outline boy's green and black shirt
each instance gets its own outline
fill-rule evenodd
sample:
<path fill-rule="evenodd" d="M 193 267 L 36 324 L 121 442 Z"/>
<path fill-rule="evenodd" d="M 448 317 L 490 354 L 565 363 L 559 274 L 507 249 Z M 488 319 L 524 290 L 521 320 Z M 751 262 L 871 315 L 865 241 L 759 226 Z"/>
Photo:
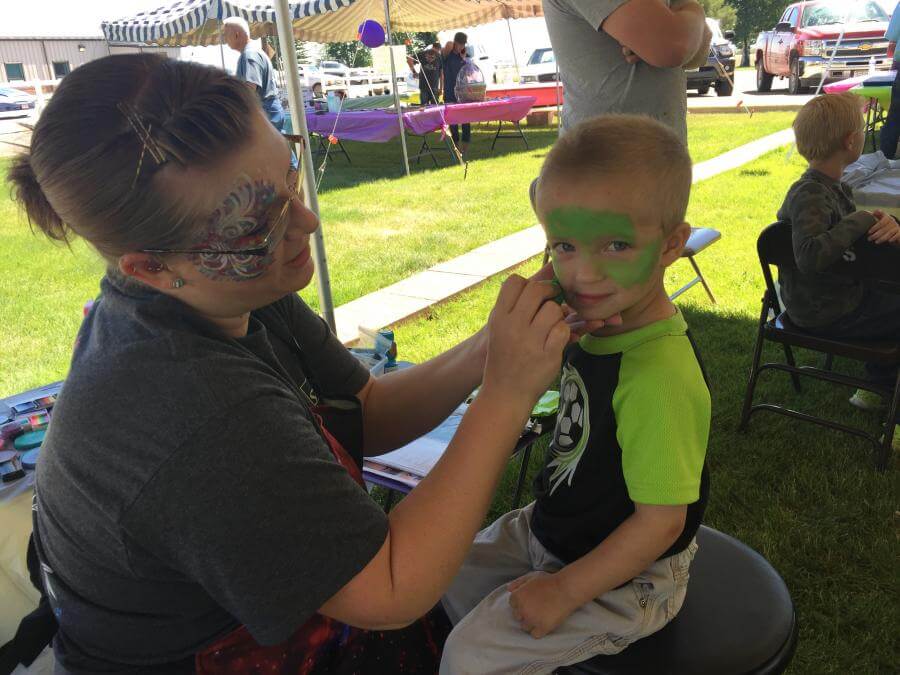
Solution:
<path fill-rule="evenodd" d="M 846 250 L 876 223 L 871 213 L 856 210 L 850 187 L 814 169 L 808 169 L 790 189 L 777 215 L 778 220 L 791 223 L 794 256 L 797 264 L 797 270 L 779 269 L 782 300 L 792 321 L 801 327 L 814 328 L 828 325 L 847 315 L 859 306 L 863 296 L 863 286 L 861 282 L 824 273 L 827 268 L 839 261 Z"/>
<path fill-rule="evenodd" d="M 560 390 L 560 409 L 546 464 L 534 483 L 536 499 L 531 525 L 534 535 L 551 552 L 567 564 L 589 553 L 634 512 L 636 503 L 660 505 L 688 505 L 685 527 L 677 540 L 661 557 L 670 556 L 685 549 L 697 532 L 708 499 L 709 481 L 705 460 L 710 424 L 711 408 L 709 387 L 682 315 L 679 311 L 672 317 L 621 335 L 606 337 L 586 336 L 566 351 Z"/>

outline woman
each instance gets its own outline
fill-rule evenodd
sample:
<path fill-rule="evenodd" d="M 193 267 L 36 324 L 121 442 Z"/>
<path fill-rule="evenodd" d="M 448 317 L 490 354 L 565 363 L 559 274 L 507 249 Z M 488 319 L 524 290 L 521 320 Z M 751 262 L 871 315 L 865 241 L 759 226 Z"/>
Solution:
<path fill-rule="evenodd" d="M 9 178 L 31 221 L 52 238 L 84 237 L 108 263 L 100 296 L 80 330 L 70 370 L 45 441 L 36 480 L 35 535 L 46 591 L 60 626 L 54 645 L 58 665 L 71 672 L 433 672 L 444 636 L 440 615 L 428 614 L 454 576 L 487 510 L 494 488 L 534 401 L 555 375 L 569 332 L 550 284 L 513 277 L 504 284 L 486 329 L 428 363 L 374 381 L 296 295 L 313 277 L 308 238 L 319 224 L 298 196 L 289 147 L 266 119 L 247 86 L 217 70 L 149 55 L 122 55 L 92 61 L 65 78 L 36 125 L 29 153 L 14 161 Z M 370 499 L 361 482 L 361 456 L 394 449 L 435 426 L 480 382 L 481 389 L 439 465 L 388 516 Z"/>

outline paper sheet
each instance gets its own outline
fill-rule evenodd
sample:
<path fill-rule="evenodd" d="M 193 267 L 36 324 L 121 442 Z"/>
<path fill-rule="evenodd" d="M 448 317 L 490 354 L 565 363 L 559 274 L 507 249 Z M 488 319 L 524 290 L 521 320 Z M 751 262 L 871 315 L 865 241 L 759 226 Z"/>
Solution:
<path fill-rule="evenodd" d="M 372 458 L 377 463 L 423 477 L 431 470 L 443 454 L 456 432 L 468 406 L 464 402 L 450 416 L 434 429 L 425 435 L 394 451 Z"/>

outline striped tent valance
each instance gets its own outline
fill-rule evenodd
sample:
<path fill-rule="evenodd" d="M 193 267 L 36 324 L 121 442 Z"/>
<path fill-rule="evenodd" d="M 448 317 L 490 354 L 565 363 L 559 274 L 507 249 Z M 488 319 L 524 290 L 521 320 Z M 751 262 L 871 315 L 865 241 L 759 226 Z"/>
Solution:
<path fill-rule="evenodd" d="M 271 4 L 247 2 L 240 0 L 180 0 L 169 5 L 152 10 L 141 12 L 131 17 L 103 22 L 100 26 L 109 43 L 142 44 L 153 44 L 167 46 L 180 46 L 217 44 L 220 40 L 220 22 L 228 17 L 239 16 L 247 20 L 251 27 L 252 38 L 274 33 L 275 11 Z M 289 4 L 293 21 L 324 14 L 348 7 L 358 0 L 309 0 Z"/>
<path fill-rule="evenodd" d="M 274 33 L 275 11 L 271 4 L 237 0 L 181 0 L 165 7 L 140 13 L 130 18 L 103 22 L 102 29 L 110 43 L 139 43 L 177 46 L 217 44 L 220 40 L 220 21 L 231 16 L 241 16 L 249 22 L 253 38 Z M 543 16 L 541 0 L 389 0 L 392 29 L 396 31 L 431 31 L 482 24 L 501 19 Z M 384 22 L 384 0 L 309 0 L 290 4 L 294 33 L 299 39 L 320 42 L 350 41 L 356 39 L 358 26 L 367 18 Z"/>

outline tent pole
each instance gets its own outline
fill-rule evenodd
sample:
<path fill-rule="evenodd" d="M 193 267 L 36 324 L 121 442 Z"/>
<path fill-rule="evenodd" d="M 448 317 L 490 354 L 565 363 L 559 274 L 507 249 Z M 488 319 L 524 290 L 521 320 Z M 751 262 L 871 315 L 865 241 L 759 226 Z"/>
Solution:
<path fill-rule="evenodd" d="M 384 0 L 384 4 L 387 38 L 389 48 L 392 82 L 392 89 L 394 96 L 394 103 L 396 108 L 400 133 L 401 142 L 405 173 L 408 177 L 410 175 L 409 162 L 404 123 L 397 86 L 397 80 L 393 48 L 393 39 L 391 29 L 389 9 L 389 0 Z"/>
<path fill-rule="evenodd" d="M 510 42 L 513 54 L 513 58 L 515 67 L 517 82 L 520 80 L 520 71 L 517 57 L 515 47 L 513 36 L 511 29 L 510 19 L 507 16 L 506 21 L 510 38 Z"/>
<path fill-rule="evenodd" d="M 218 21 L 219 25 L 219 38 L 220 54 L 221 64 L 222 70 L 225 70 L 224 47 L 223 44 L 223 38 L 222 33 L 224 29 L 224 22 L 220 17 Z"/>
<path fill-rule="evenodd" d="M 304 197 L 307 205 L 315 215 L 319 217 L 319 208 L 315 182 L 315 173 L 302 93 L 296 61 L 296 54 L 293 49 L 294 41 L 292 24 L 288 0 L 275 0 L 274 5 L 276 13 L 279 46 L 290 103 L 290 111 L 294 130 L 302 135 L 305 141 L 302 155 L 299 159 L 303 162 L 304 174 Z M 325 320 L 333 332 L 336 332 L 333 301 L 331 292 L 321 220 L 320 225 L 312 234 L 311 239 L 320 308 Z"/>
<path fill-rule="evenodd" d="M 561 102 L 560 100 L 561 96 L 561 84 L 559 67 L 554 55 L 554 59 L 556 74 L 556 87 L 555 91 L 556 95 L 556 108 L 558 131 L 561 129 L 561 114 L 560 110 Z"/>

